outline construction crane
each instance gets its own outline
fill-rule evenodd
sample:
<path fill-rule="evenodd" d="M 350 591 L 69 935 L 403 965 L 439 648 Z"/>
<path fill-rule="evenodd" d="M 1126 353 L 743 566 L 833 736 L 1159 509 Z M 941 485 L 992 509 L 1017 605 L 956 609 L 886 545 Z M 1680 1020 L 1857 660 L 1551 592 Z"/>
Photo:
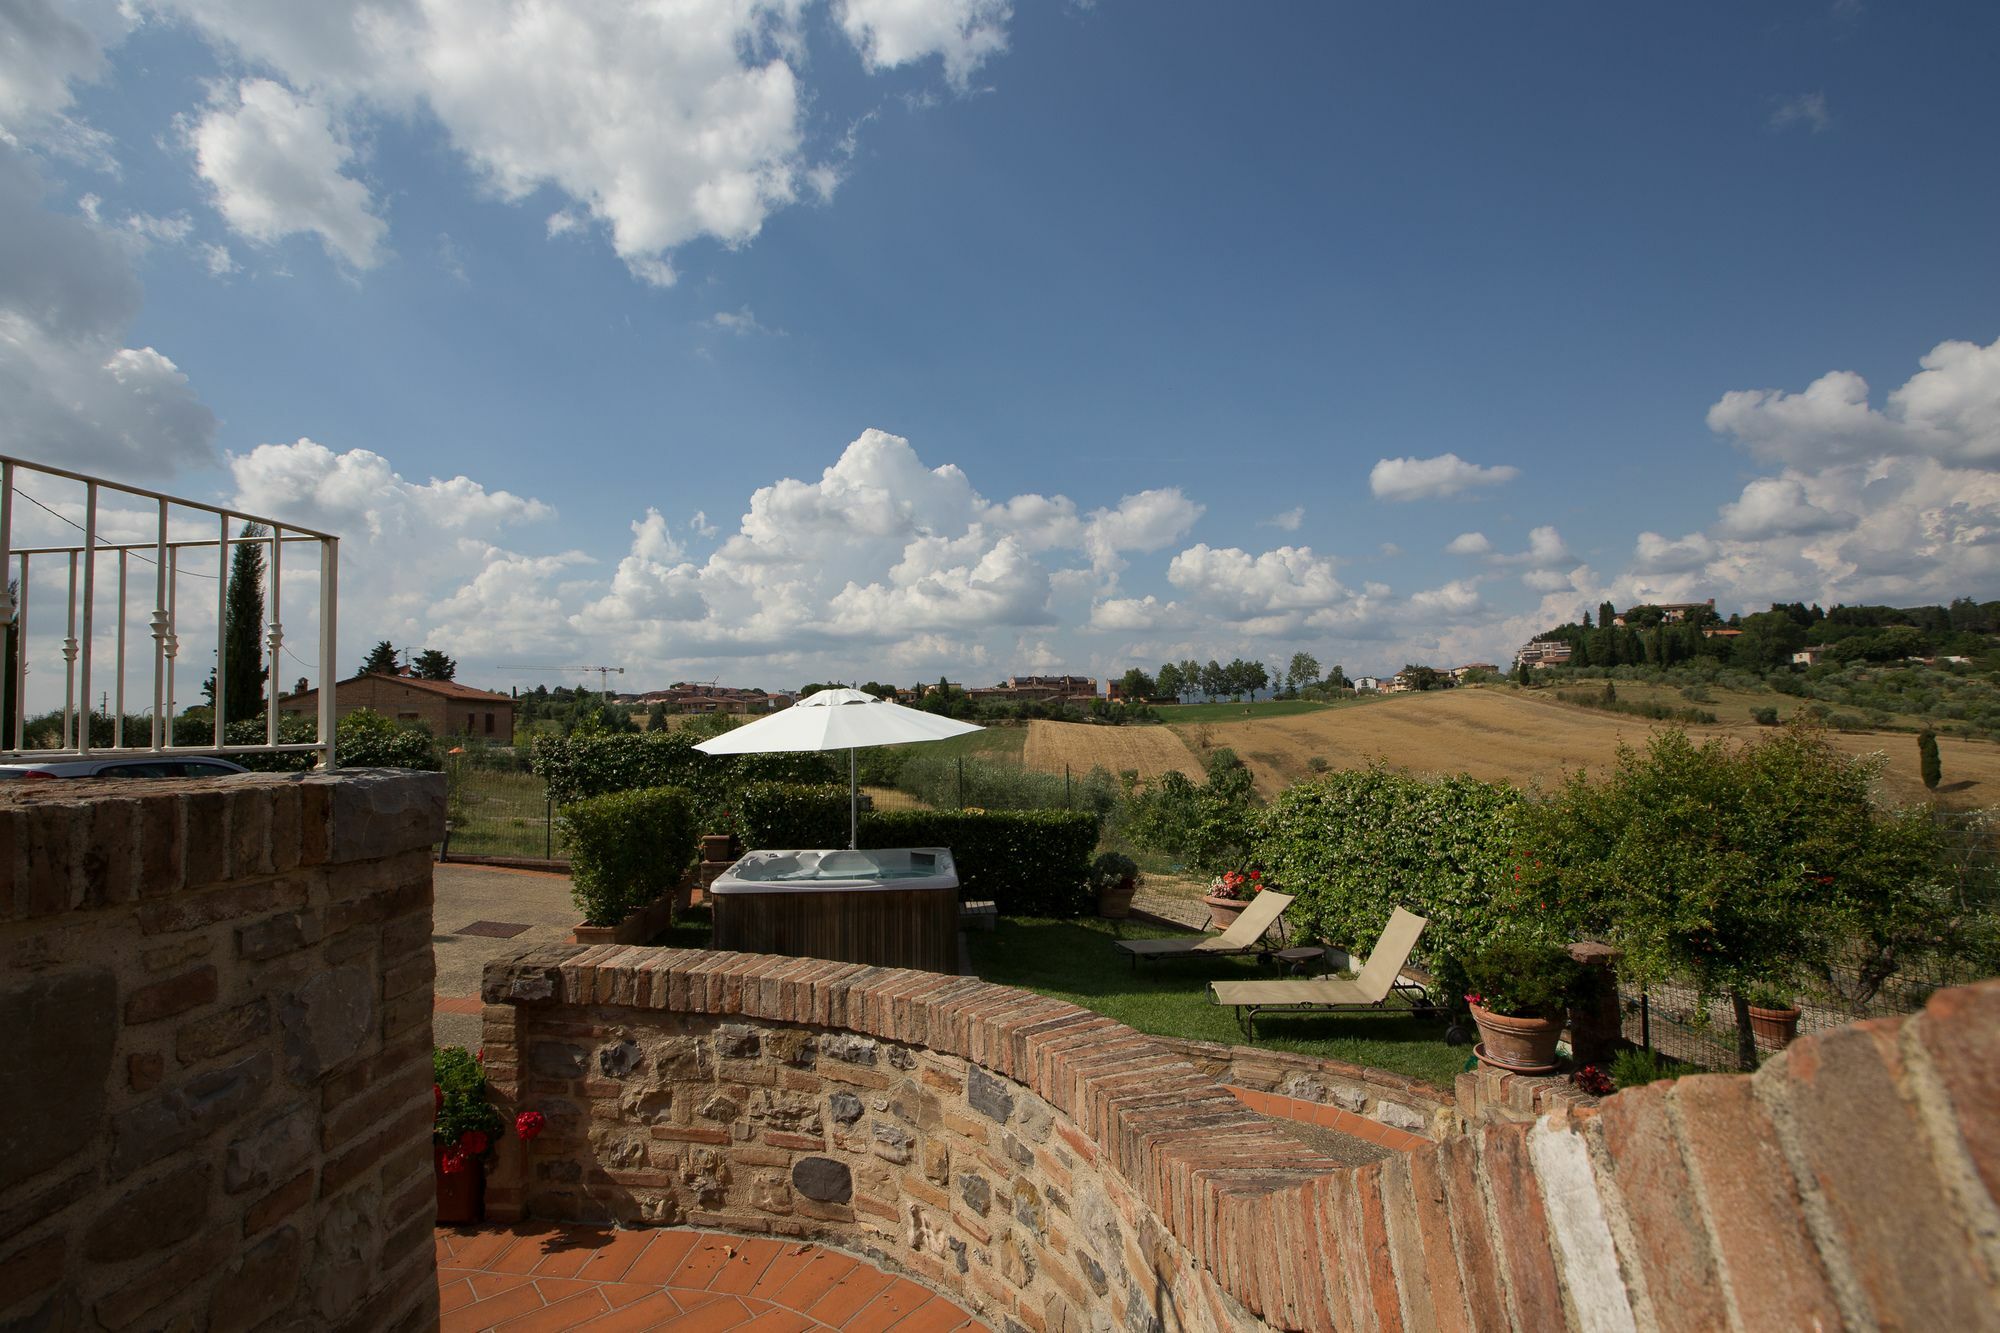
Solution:
<path fill-rule="evenodd" d="M 582 666 L 571 666 L 502 666 L 500 670 L 514 672 L 543 674 L 577 672 L 581 673 L 596 672 L 600 674 L 600 694 L 608 694 L 608 674 L 624 674 L 626 670 L 623 666 L 600 666 L 596 665 Z"/>

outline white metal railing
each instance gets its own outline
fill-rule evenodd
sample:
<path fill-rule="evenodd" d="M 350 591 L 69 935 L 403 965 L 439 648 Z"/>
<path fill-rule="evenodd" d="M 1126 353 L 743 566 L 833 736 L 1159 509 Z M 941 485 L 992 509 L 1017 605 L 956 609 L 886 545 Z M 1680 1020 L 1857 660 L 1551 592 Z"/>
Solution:
<path fill-rule="evenodd" d="M 0 718 L 0 760 L 78 758 L 102 753 L 227 754 L 316 752 L 322 769 L 335 766 L 338 538 L 330 534 L 20 459 L 0 455 L 0 649 L 12 670 L 11 704 Z M 265 616 L 260 653 L 268 669 L 263 743 L 227 742 L 228 595 L 232 551 L 247 545 L 265 546 Z M 216 613 L 212 743 L 175 745 L 176 669 L 181 652 L 178 611 L 184 552 L 216 551 Z M 280 686 L 284 656 L 305 663 L 286 646 L 281 613 L 287 548 L 318 562 L 317 731 L 310 743 L 280 740 Z M 63 688 L 57 745 L 28 748 L 29 608 L 50 594 L 51 563 L 55 594 L 64 597 L 66 631 L 59 641 Z M 135 562 L 152 566 L 150 726 L 142 744 L 126 736 L 129 593 Z M 92 745 L 92 688 L 104 680 L 94 652 L 102 625 L 98 584 L 100 563 L 115 563 L 117 594 L 111 688 L 103 690 L 113 722 L 111 746 Z M 138 500 L 152 513 L 150 541 L 107 541 L 100 534 L 102 507 L 107 494 L 114 502 Z M 76 544 L 15 545 L 18 497 L 82 533 Z M 26 474 L 84 487 L 81 523 L 18 485 Z M 173 538 L 169 527 L 202 524 L 202 515 L 216 524 L 216 537 Z M 259 523 L 265 536 L 231 535 L 237 523 Z M 193 512 L 171 522 L 170 510 Z"/>

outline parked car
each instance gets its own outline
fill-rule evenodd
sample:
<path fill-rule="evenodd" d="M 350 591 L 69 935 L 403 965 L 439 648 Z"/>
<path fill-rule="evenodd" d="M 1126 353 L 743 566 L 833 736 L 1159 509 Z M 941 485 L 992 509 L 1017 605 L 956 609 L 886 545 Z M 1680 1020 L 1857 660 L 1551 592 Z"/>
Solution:
<path fill-rule="evenodd" d="M 0 781 L 91 778 L 171 778 L 220 777 L 248 773 L 249 769 L 226 758 L 200 755 L 144 756 L 127 755 L 20 763 L 0 764 Z"/>

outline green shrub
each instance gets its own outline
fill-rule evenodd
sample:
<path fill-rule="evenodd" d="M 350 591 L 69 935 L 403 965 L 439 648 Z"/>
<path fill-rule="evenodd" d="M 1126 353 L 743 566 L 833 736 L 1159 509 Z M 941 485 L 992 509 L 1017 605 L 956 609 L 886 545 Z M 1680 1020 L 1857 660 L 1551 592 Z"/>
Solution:
<path fill-rule="evenodd" d="M 926 752 L 921 746 L 890 748 L 915 751 L 899 765 L 893 786 L 936 809 L 959 808 L 963 796 L 963 806 L 988 810 L 1073 808 L 1092 811 L 1102 818 L 1111 814 L 1119 799 L 1118 785 L 1108 770 L 1098 767 L 1071 776 L 944 753 Z"/>
<path fill-rule="evenodd" d="M 1481 1007 L 1502 1017 L 1560 1018 L 1571 1004 L 1583 998 L 1584 969 L 1558 944 L 1517 939 L 1499 939 L 1468 955 L 1463 961 L 1465 983 Z"/>
<path fill-rule="evenodd" d="M 952 850 L 965 900 L 992 900 L 1003 915 L 1075 917 L 1095 909 L 1089 876 L 1101 825 L 1093 813 L 1078 810 L 942 811 L 869 811 L 860 817 L 859 842 L 863 848 L 943 846 Z M 769 783 L 746 786 L 741 793 L 740 811 L 745 843 L 752 848 L 779 849 L 839 848 L 848 841 L 848 791 L 843 787 Z"/>
<path fill-rule="evenodd" d="M 1700 1072 L 1696 1067 L 1679 1063 L 1650 1049 L 1633 1048 L 1619 1051 L 1612 1061 L 1609 1072 L 1617 1089 L 1622 1090 Z"/>
<path fill-rule="evenodd" d="M 419 724 L 403 724 L 371 710 L 358 709 L 341 717 L 336 725 L 336 762 L 343 767 L 399 767 L 439 772 L 443 766 L 438 746 L 428 729 Z"/>
<path fill-rule="evenodd" d="M 1525 798 L 1509 787 L 1461 776 L 1429 780 L 1378 766 L 1338 772 L 1293 785 L 1262 813 L 1252 858 L 1276 888 L 1297 898 L 1289 913 L 1297 932 L 1350 951 L 1370 951 L 1396 905 L 1429 919 L 1415 949 L 1449 996 L 1463 993 L 1463 977 L 1455 962 L 1506 930 L 1564 940 L 1569 918 L 1502 893 L 1518 887 L 1509 850 Z"/>
<path fill-rule="evenodd" d="M 1778 726 L 1779 718 L 1777 709 L 1771 705 L 1752 709 L 1751 714 L 1753 721 L 1762 726 Z"/>
<path fill-rule="evenodd" d="M 570 856 L 574 899 L 590 926 L 616 926 L 631 911 L 666 895 L 680 880 L 695 858 L 699 829 L 686 793 L 674 788 L 658 787 L 586 798 L 562 806 L 556 817 L 557 828 Z"/>
<path fill-rule="evenodd" d="M 1215 750 L 1207 760 L 1205 780 L 1199 787 L 1179 771 L 1171 771 L 1136 789 L 1129 799 L 1124 831 L 1135 844 L 1174 856 L 1192 871 L 1211 874 L 1242 867 L 1255 859 L 1251 850 L 1256 838 L 1257 814 L 1252 773 L 1230 749 Z"/>

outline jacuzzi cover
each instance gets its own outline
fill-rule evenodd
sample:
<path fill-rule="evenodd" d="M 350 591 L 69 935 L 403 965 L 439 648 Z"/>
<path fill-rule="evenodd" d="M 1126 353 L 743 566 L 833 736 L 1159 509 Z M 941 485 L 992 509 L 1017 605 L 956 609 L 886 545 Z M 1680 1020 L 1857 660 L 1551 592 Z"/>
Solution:
<path fill-rule="evenodd" d="M 957 889 L 959 884 L 952 855 L 947 847 L 848 850 L 761 850 L 748 853 L 722 873 L 705 892 L 721 895 L 741 893 L 790 893 L 826 890 L 890 890 Z"/>

